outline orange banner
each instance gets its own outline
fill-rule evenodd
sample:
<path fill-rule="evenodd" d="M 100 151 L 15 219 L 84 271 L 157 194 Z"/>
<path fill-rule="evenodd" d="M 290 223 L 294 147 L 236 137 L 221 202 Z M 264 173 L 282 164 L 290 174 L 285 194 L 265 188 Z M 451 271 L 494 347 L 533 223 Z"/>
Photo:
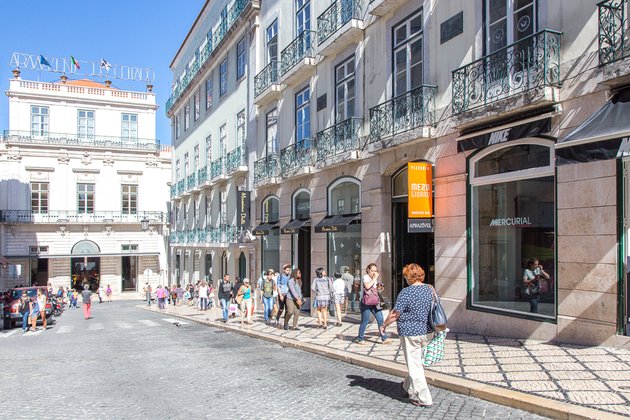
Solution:
<path fill-rule="evenodd" d="M 433 218 L 433 213 L 432 168 L 432 164 L 427 162 L 408 162 L 408 218 Z"/>

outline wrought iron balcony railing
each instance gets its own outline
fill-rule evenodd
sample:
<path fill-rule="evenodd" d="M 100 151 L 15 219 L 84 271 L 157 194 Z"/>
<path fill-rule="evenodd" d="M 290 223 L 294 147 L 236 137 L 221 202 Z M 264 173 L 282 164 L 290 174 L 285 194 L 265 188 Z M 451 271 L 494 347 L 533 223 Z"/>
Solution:
<path fill-rule="evenodd" d="M 175 185 L 171 185 L 170 188 L 170 197 L 173 198 L 177 195 L 177 186 Z"/>
<path fill-rule="evenodd" d="M 185 192 L 185 182 L 187 182 L 183 179 L 182 179 L 178 181 L 177 186 L 177 190 L 179 196 Z"/>
<path fill-rule="evenodd" d="M 352 19 L 361 19 L 362 4 L 363 0 L 337 0 L 332 4 L 317 18 L 318 42 L 320 45 L 327 39 Z"/>
<path fill-rule="evenodd" d="M 278 154 L 270 154 L 258 160 L 254 164 L 254 183 L 258 185 L 268 180 L 279 176 L 279 158 Z"/>
<path fill-rule="evenodd" d="M 196 187 L 197 185 L 196 177 L 196 173 L 194 171 L 192 174 L 187 177 L 187 190 L 190 190 Z"/>
<path fill-rule="evenodd" d="M 177 232 L 178 236 L 178 243 L 185 243 L 186 241 L 186 232 L 184 231 L 179 231 Z"/>
<path fill-rule="evenodd" d="M 223 157 L 221 157 L 211 162 L 210 169 L 210 178 L 213 180 L 219 177 L 224 174 L 224 170 L 223 165 L 224 161 Z"/>
<path fill-rule="evenodd" d="M 118 149 L 136 149 L 156 151 L 161 150 L 159 141 L 154 139 L 138 138 L 128 138 L 112 136 L 90 135 L 89 138 L 85 138 L 77 133 L 31 132 L 32 131 L 5 130 L 3 133 L 3 142 L 16 143 L 42 144 L 60 146 L 100 147 Z"/>
<path fill-rule="evenodd" d="M 314 51 L 316 38 L 315 37 L 316 32 L 311 30 L 305 30 L 296 37 L 281 53 L 281 74 L 284 75 L 303 59 L 309 57 L 313 59 L 315 55 Z"/>
<path fill-rule="evenodd" d="M 273 84 L 277 83 L 279 74 L 278 73 L 280 61 L 275 60 L 272 61 L 266 66 L 255 76 L 254 83 L 255 92 L 255 97 L 259 96 L 263 91 Z"/>
<path fill-rule="evenodd" d="M 99 223 L 106 224 L 111 223 L 139 223 L 143 220 L 149 220 L 150 223 L 161 223 L 166 221 L 164 212 L 145 211 L 143 212 L 130 213 L 119 211 L 96 211 L 92 213 L 81 213 L 75 210 L 50 210 L 46 212 L 35 212 L 31 210 L 0 210 L 0 223 L 48 223 L 61 224 L 84 223 Z"/>
<path fill-rule="evenodd" d="M 246 151 L 244 147 L 240 146 L 228 153 L 226 157 L 226 173 L 230 174 L 236 171 L 240 167 L 247 166 Z"/>
<path fill-rule="evenodd" d="M 560 57 L 561 33 L 545 29 L 460 68 L 452 71 L 453 85 L 452 106 L 454 115 L 518 94 L 531 90 L 552 86 L 560 87 Z"/>
<path fill-rule="evenodd" d="M 628 38 L 628 0 L 607 0 L 598 3 L 598 18 L 599 24 L 598 28 L 599 50 L 599 61 L 600 65 L 608 64 L 625 58 L 630 56 L 630 41 Z"/>
<path fill-rule="evenodd" d="M 280 151 L 280 175 L 285 177 L 290 175 L 301 167 L 313 166 L 315 159 L 315 155 L 314 140 L 307 138 L 299 141 L 285 148 Z"/>
<path fill-rule="evenodd" d="M 435 97 L 437 90 L 437 86 L 422 85 L 414 89 L 376 106 L 370 109 L 370 142 L 376 141 L 382 138 L 391 136 L 419 127 L 434 124 Z"/>
<path fill-rule="evenodd" d="M 316 142 L 317 156 L 317 160 L 321 161 L 333 156 L 346 152 L 360 149 L 361 131 L 362 119 L 353 117 L 345 120 L 335 125 L 317 133 Z"/>
<path fill-rule="evenodd" d="M 172 243 L 178 243 L 178 236 L 177 232 L 171 232 L 169 236 L 169 242 Z"/>
<path fill-rule="evenodd" d="M 204 166 L 197 171 L 197 182 L 199 186 L 207 181 L 207 168 L 208 167 Z"/>

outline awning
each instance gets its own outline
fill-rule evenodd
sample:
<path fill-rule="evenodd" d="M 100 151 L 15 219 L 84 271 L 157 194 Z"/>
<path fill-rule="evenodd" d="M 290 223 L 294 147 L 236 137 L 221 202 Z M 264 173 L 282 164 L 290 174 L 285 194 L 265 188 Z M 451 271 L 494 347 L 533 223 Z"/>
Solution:
<path fill-rule="evenodd" d="M 459 152 L 478 149 L 493 145 L 529 137 L 540 136 L 551 131 L 551 117 L 546 115 L 535 117 L 528 120 L 523 120 L 519 125 L 505 125 L 497 129 L 488 130 L 459 137 L 457 140 L 457 148 Z"/>
<path fill-rule="evenodd" d="M 293 219 L 290 221 L 281 228 L 281 233 L 286 234 L 295 234 L 299 233 L 299 230 L 303 228 L 311 228 L 310 219 L 303 220 L 297 219 Z"/>
<path fill-rule="evenodd" d="M 280 222 L 272 222 L 270 223 L 265 223 L 261 224 L 254 229 L 252 233 L 257 236 L 261 236 L 268 235 L 272 229 L 277 229 L 278 227 L 278 223 Z"/>
<path fill-rule="evenodd" d="M 360 223 L 361 219 L 361 213 L 355 213 L 355 214 L 327 216 L 315 226 L 315 232 L 321 233 L 334 232 L 343 232 L 347 230 L 347 226 L 351 224 Z"/>
<path fill-rule="evenodd" d="M 557 165 L 612 159 L 630 155 L 630 89 L 625 89 L 615 94 L 612 99 L 559 142 L 556 146 L 556 161 Z"/>

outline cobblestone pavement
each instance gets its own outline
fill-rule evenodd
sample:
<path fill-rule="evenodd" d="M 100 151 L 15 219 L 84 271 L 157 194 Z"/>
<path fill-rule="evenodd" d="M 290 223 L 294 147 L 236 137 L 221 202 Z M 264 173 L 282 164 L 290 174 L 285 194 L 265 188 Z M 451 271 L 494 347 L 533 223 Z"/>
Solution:
<path fill-rule="evenodd" d="M 630 351 L 610 348 L 552 344 L 539 341 L 492 337 L 464 334 L 448 334 L 446 344 L 445 359 L 429 370 L 547 398 L 623 415 L 630 416 Z M 368 345 L 362 346 L 350 343 L 358 331 L 358 324 L 346 321 L 342 327 L 334 327 L 327 330 L 317 329 L 315 319 L 307 316 L 300 319 L 301 331 L 287 331 L 266 325 L 262 322 L 262 314 L 256 313 L 257 322 L 243 328 L 307 343 L 316 344 L 358 355 L 364 355 L 404 364 L 404 357 L 398 339 L 393 339 L 390 344 L 383 345 L 378 342 L 375 324 L 368 327 L 367 338 Z M 193 317 L 203 316 L 212 320 L 220 318 L 220 312 L 216 309 L 202 314 L 193 308 L 168 306 L 167 311 Z M 234 328 L 240 328 L 240 322 L 230 320 Z M 388 331 L 397 331 L 393 325 Z"/>
<path fill-rule="evenodd" d="M 0 411 L 2 418 L 183 418 L 218 417 L 230 419 L 243 418 L 316 418 L 329 419 L 360 418 L 373 419 L 396 418 L 487 418 L 492 419 L 541 418 L 528 413 L 436 388 L 431 389 L 435 403 L 431 408 L 414 407 L 403 398 L 399 378 L 313 354 L 176 318 L 163 313 L 147 312 L 136 308 L 137 302 L 120 302 L 93 304 L 93 319 L 83 320 L 81 310 L 68 310 L 47 330 L 23 334 L 19 328 L 0 332 L 0 360 L 4 377 L 0 384 Z"/>

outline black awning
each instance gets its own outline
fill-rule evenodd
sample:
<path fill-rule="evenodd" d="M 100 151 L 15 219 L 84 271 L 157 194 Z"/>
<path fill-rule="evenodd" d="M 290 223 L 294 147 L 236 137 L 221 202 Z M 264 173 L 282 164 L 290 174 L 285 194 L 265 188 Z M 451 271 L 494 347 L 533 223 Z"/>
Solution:
<path fill-rule="evenodd" d="M 551 117 L 544 118 L 531 121 L 518 125 L 501 128 L 490 132 L 486 132 L 482 134 L 460 137 L 457 141 L 457 148 L 459 152 L 483 148 L 492 145 L 520 139 L 528 137 L 540 136 L 551 131 Z"/>
<path fill-rule="evenodd" d="M 310 228 L 311 224 L 310 223 L 310 219 L 303 220 L 297 219 L 293 219 L 281 228 L 281 233 L 286 234 L 295 234 L 299 233 L 299 230 L 302 229 Z"/>
<path fill-rule="evenodd" d="M 268 235 L 272 229 L 277 229 L 278 227 L 278 222 L 272 222 L 270 223 L 265 223 L 261 224 L 258 226 L 253 230 L 253 234 L 257 236 L 261 236 Z"/>
<path fill-rule="evenodd" d="M 315 232 L 321 233 L 334 232 L 342 232 L 346 231 L 348 225 L 356 223 L 360 223 L 361 219 L 361 213 L 354 213 L 356 214 L 325 216 L 315 227 Z"/>
<path fill-rule="evenodd" d="M 611 100 L 556 144 L 556 161 L 558 165 L 612 159 L 630 154 L 630 150 L 627 138 L 630 134 L 630 89 L 626 89 L 615 94 Z"/>

